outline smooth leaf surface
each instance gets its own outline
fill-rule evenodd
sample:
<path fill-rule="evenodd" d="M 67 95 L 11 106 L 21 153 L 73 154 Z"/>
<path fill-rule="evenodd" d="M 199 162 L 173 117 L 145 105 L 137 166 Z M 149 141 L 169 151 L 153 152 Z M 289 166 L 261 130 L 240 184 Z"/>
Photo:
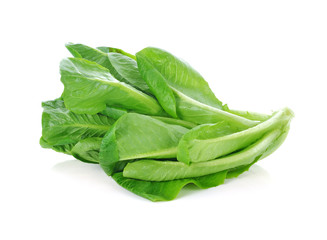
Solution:
<path fill-rule="evenodd" d="M 142 77 L 138 69 L 137 62 L 133 59 L 129 57 L 119 53 L 108 53 L 108 57 L 110 62 L 117 72 L 122 78 L 121 82 L 122 81 L 123 81 L 146 93 L 152 94 L 147 84 Z"/>
<path fill-rule="evenodd" d="M 139 70 L 142 76 L 149 86 L 152 93 L 154 94 L 165 111 L 173 117 L 200 124 L 207 123 L 215 123 L 219 121 L 226 120 L 238 127 L 243 128 L 254 126 L 256 122 L 228 112 L 224 111 L 222 104 L 215 96 L 208 84 L 198 72 L 193 69 L 190 65 L 167 52 L 157 48 L 149 47 L 142 50 L 136 54 Z"/>
<path fill-rule="evenodd" d="M 225 122 L 221 122 L 214 124 L 207 124 L 201 125 L 193 129 L 183 136 L 179 144 L 177 157 L 178 161 L 188 164 L 191 162 L 202 162 L 218 158 L 246 147 L 259 139 L 268 132 L 274 129 L 281 128 L 293 117 L 293 113 L 289 109 L 285 108 L 277 112 L 269 119 L 251 128 L 241 131 L 234 129 L 228 124 Z"/>
<path fill-rule="evenodd" d="M 110 129 L 104 138 L 101 145 L 100 152 L 100 164 L 107 174 L 112 174 L 112 169 L 118 161 L 145 158 L 157 158 L 159 159 L 176 158 L 177 150 L 177 146 L 180 139 L 189 129 L 176 125 L 168 124 L 149 116 L 132 113 L 127 113 L 120 118 Z"/>
<path fill-rule="evenodd" d="M 112 176 L 115 181 L 120 185 L 126 189 L 140 196 L 153 201 L 167 201 L 175 199 L 178 194 L 183 187 L 188 184 L 192 183 L 203 189 L 217 186 L 224 183 L 226 176 L 227 171 L 220 172 L 210 175 L 197 178 L 185 179 L 169 181 L 155 182 L 138 180 L 124 177 L 122 172 L 116 173 Z"/>
<path fill-rule="evenodd" d="M 100 147 L 102 140 L 102 138 L 87 138 L 80 141 L 72 148 L 71 152 L 72 154 L 75 158 L 84 162 L 91 163 L 99 163 L 99 153 Z"/>
<path fill-rule="evenodd" d="M 104 52 L 82 44 L 78 44 L 68 43 L 67 42 L 66 47 L 71 53 L 74 57 L 78 58 L 82 58 L 96 63 L 108 69 L 113 76 L 117 79 L 120 80 L 122 79 L 110 62 L 108 56 L 108 54 Z"/>
<path fill-rule="evenodd" d="M 183 92 L 184 94 L 197 101 L 204 103 L 213 107 L 222 108 L 222 104 L 215 96 L 209 87 L 208 84 L 198 72 L 193 69 L 190 65 L 182 61 L 171 54 L 161 49 L 148 47 L 137 53 L 136 55 L 140 70 L 143 77 L 166 111 L 173 116 L 176 114 L 176 105 L 169 106 L 165 103 L 174 103 L 173 91 Z M 161 87 L 157 87 L 160 81 L 160 86 L 165 86 L 164 91 L 161 91 Z M 167 100 L 167 96 L 169 96 L 170 100 Z"/>
<path fill-rule="evenodd" d="M 106 106 L 122 108 L 145 114 L 154 115 L 165 115 L 162 109 L 156 100 L 131 86 L 117 80 L 109 73 L 108 69 L 105 68 L 96 63 L 84 59 L 76 58 L 69 58 L 62 61 L 60 65 L 61 79 L 65 87 L 62 95 L 67 108 L 74 112 L 79 113 L 95 114 L 105 110 Z"/>
<path fill-rule="evenodd" d="M 72 54 L 75 58 L 82 58 L 90 61 L 95 62 L 104 67 L 107 68 L 113 77 L 122 82 L 124 82 L 142 91 L 150 94 L 150 90 L 146 83 L 142 78 L 138 70 L 136 61 L 134 56 L 123 51 L 124 50 L 114 48 L 104 47 L 97 49 L 81 44 L 67 43 L 66 47 Z"/>
<path fill-rule="evenodd" d="M 221 121 L 225 121 L 234 127 L 242 130 L 256 125 L 261 121 L 253 120 L 249 119 L 243 116 L 231 113 L 227 111 L 221 110 L 222 109 L 212 107 L 193 100 L 180 92 L 174 92 L 176 103 L 178 116 L 181 119 L 199 124 L 216 123 Z"/>
<path fill-rule="evenodd" d="M 71 151 L 75 144 L 75 143 L 59 145 L 52 145 L 46 142 L 43 137 L 41 137 L 39 143 L 42 148 L 44 148 L 51 149 L 57 152 L 65 153 L 66 154 L 71 155 Z"/>
<path fill-rule="evenodd" d="M 194 177 L 198 177 L 230 169 L 249 164 L 260 159 L 260 158 L 267 150 L 271 144 L 275 142 L 282 133 L 282 130 L 273 130 L 255 143 L 241 151 L 227 156 L 206 162 L 192 163 L 188 165 L 180 162 L 172 161 L 142 160 L 131 163 L 126 166 L 123 173 L 125 177 L 126 177 L 149 181 L 166 181 Z"/>
<path fill-rule="evenodd" d="M 251 164 L 237 168 L 227 170 L 204 176 L 184 179 L 175 180 L 158 182 L 152 181 L 148 181 L 140 180 L 129 178 L 124 177 L 122 172 L 115 173 L 112 177 L 119 185 L 132 192 L 140 196 L 155 202 L 158 201 L 167 201 L 175 199 L 183 187 L 191 183 L 202 189 L 205 189 L 217 186 L 224 183 L 225 179 L 237 177 L 238 176 L 249 169 L 255 162 L 251 163 Z"/>
<path fill-rule="evenodd" d="M 100 149 L 102 141 L 102 138 L 88 138 L 80 141 L 72 148 L 71 153 L 75 158 L 81 161 L 88 163 L 98 164 L 100 161 L 99 157 Z M 123 171 L 124 167 L 129 163 L 134 161 L 132 160 L 127 160 L 129 161 L 125 161 L 117 162 L 117 163 L 113 169 L 114 173 Z"/>

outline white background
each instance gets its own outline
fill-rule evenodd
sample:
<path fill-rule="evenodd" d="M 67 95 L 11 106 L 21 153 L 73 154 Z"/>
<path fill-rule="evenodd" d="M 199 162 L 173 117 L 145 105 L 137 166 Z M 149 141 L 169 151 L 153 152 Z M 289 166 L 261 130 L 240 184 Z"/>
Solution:
<path fill-rule="evenodd" d="M 0 101 L 1 106 L 0 227 L 0 239 L 252 239 L 327 239 L 326 227 L 327 141 L 326 87 L 327 73 L 327 12 L 326 1 L 203 1 L 32 1 L 2 1 L 0 5 L 1 42 L 0 47 L 1 76 Z M 67 42 L 83 43 L 93 46 L 106 45 L 120 48 L 133 53 L 147 46 L 153 46 L 165 49 L 186 60 L 205 77 L 219 99 L 233 108 L 263 112 L 269 112 L 288 105 L 295 113 L 289 137 L 277 152 L 252 167 L 250 171 L 218 187 L 206 190 L 184 189 L 175 201 L 154 203 L 137 196 L 120 187 L 96 165 L 90 165 L 76 161 L 72 157 L 41 148 L 38 143 L 41 132 L 41 101 L 54 99 L 60 95 L 63 89 L 58 71 L 60 59 L 70 55 L 63 45 Z"/>

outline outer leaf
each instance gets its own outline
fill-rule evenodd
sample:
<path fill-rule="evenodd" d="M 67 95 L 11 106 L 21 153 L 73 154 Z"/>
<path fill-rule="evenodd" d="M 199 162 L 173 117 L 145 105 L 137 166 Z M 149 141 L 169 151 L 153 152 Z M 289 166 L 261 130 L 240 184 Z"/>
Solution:
<path fill-rule="evenodd" d="M 262 137 L 268 132 L 274 129 L 281 128 L 292 118 L 293 114 L 289 109 L 285 108 L 277 112 L 269 119 L 251 128 L 241 131 L 240 132 L 223 122 L 215 124 L 207 124 L 201 125 L 193 129 L 183 136 L 179 144 L 178 149 L 177 159 L 182 162 L 189 164 L 191 162 L 201 162 L 215 159 L 244 148 L 253 143 Z"/>
<path fill-rule="evenodd" d="M 71 155 L 71 151 L 75 144 L 74 143 L 62 145 L 52 145 L 48 143 L 41 137 L 39 142 L 42 148 L 47 148 L 52 149 L 57 152 L 65 153 L 66 154 Z"/>
<path fill-rule="evenodd" d="M 76 114 L 66 109 L 62 100 L 58 99 L 57 100 L 44 102 L 42 105 L 44 109 L 42 116 L 42 137 L 47 144 L 52 146 L 57 145 L 75 144 L 82 139 L 92 137 L 103 137 L 106 133 L 111 125 L 116 121 L 108 117 L 100 115 Z"/>
<path fill-rule="evenodd" d="M 223 108 L 221 102 L 215 97 L 213 92 L 210 89 L 207 83 L 202 76 L 187 64 L 169 53 L 161 49 L 148 47 L 144 49 L 136 54 L 141 73 L 151 89 L 158 99 L 161 104 L 167 112 L 173 116 L 176 114 L 176 105 L 168 106 L 166 103 L 168 95 L 170 99 L 169 102 L 173 103 L 174 101 L 173 90 L 184 93 L 192 99 L 206 104 L 213 107 Z M 161 86 L 166 86 L 163 92 L 158 86 L 158 80 Z"/>
<path fill-rule="evenodd" d="M 74 157 L 84 162 L 93 163 L 99 163 L 99 153 L 101 142 L 102 142 L 102 138 L 87 138 L 80 141 L 72 148 L 71 152 Z"/>
<path fill-rule="evenodd" d="M 175 199 L 178 194 L 183 187 L 188 184 L 192 183 L 200 188 L 204 189 L 219 186 L 217 185 L 223 184 L 226 178 L 233 178 L 238 176 L 242 173 L 248 170 L 254 163 L 234 169 L 227 170 L 212 174 L 200 177 L 167 181 L 159 182 L 139 180 L 135 179 L 129 178 L 124 177 L 122 172 L 115 173 L 112 177 L 118 184 L 130 191 L 140 196 L 153 201 L 167 201 Z"/>
<path fill-rule="evenodd" d="M 106 105 L 126 109 L 145 114 L 154 115 L 164 115 L 162 108 L 160 106 L 155 99 L 124 83 L 120 82 L 113 78 L 107 69 L 93 62 L 88 61 L 84 59 L 71 58 L 69 59 L 65 59 L 60 63 L 61 80 L 65 87 L 63 94 L 64 101 L 67 108 L 74 112 L 79 113 L 95 114 L 102 111 L 106 108 Z"/>
<path fill-rule="evenodd" d="M 222 104 L 215 96 L 202 76 L 189 65 L 166 51 L 156 48 L 149 47 L 144 49 L 136 54 L 139 69 L 142 76 L 149 86 L 152 93 L 154 94 L 165 111 L 173 117 L 200 124 L 207 123 L 215 123 L 219 121 L 225 120 L 240 128 L 244 128 L 256 125 L 256 122 L 222 110 Z"/>
<path fill-rule="evenodd" d="M 88 138 L 80 141 L 72 148 L 71 152 L 73 156 L 77 159 L 87 163 L 91 163 L 98 164 L 99 162 L 99 155 L 102 138 Z M 129 163 L 134 161 L 132 160 L 128 160 L 130 161 L 124 161 L 118 162 L 113 170 L 114 173 L 123 171 L 124 167 Z"/>
<path fill-rule="evenodd" d="M 149 93 L 149 89 L 146 83 L 141 77 L 139 72 L 137 68 L 137 64 L 135 60 L 135 56 L 127 53 L 119 49 L 109 48 L 101 50 L 92 48 L 88 46 L 81 44 L 77 44 L 69 43 L 65 46 L 72 54 L 75 58 L 83 58 L 90 61 L 95 62 L 109 70 L 113 77 L 122 82 L 127 83 L 145 92 Z"/>
<path fill-rule="evenodd" d="M 173 200 L 178 194 L 183 187 L 188 184 L 192 183 L 196 185 L 201 188 L 208 188 L 217 186 L 223 183 L 226 177 L 226 171 L 217 173 L 202 177 L 190 179 L 185 179 L 169 181 L 159 182 L 155 182 L 138 180 L 124 177 L 122 172 L 116 173 L 112 176 L 115 181 L 120 185 L 130 191 L 140 196 L 153 201 L 164 201 Z"/>
<path fill-rule="evenodd" d="M 118 120 L 116 122 L 108 132 L 104 138 L 100 150 L 100 164 L 107 174 L 111 175 L 113 168 L 118 161 L 145 158 L 175 158 L 176 156 L 178 143 L 182 135 L 186 133 L 189 129 L 176 125 L 167 124 L 151 117 L 134 113 L 129 113 L 124 115 Z"/>
<path fill-rule="evenodd" d="M 226 121 L 232 126 L 241 130 L 257 125 L 261 121 L 254 121 L 247 118 L 243 116 L 234 114 L 223 110 L 206 105 L 196 101 L 194 101 L 185 95 L 179 92 L 174 92 L 176 101 L 177 111 L 179 118 L 184 120 L 193 122 L 198 124 L 215 123 L 222 121 Z"/>
<path fill-rule="evenodd" d="M 203 176 L 249 164 L 259 159 L 266 152 L 270 145 L 274 143 L 282 133 L 280 130 L 274 130 L 266 135 L 254 144 L 239 152 L 220 158 L 206 162 L 194 163 L 187 165 L 183 163 L 174 161 L 141 160 L 127 165 L 123 172 L 124 176 L 126 177 L 149 181 L 167 181 L 171 180 Z"/>
<path fill-rule="evenodd" d="M 109 60 L 114 68 L 123 79 L 122 81 L 126 82 L 140 90 L 144 92 L 152 94 L 148 86 L 141 76 L 137 66 L 137 64 L 135 60 L 129 57 L 119 53 L 108 53 Z"/>
<path fill-rule="evenodd" d="M 117 79 L 121 81 L 124 79 L 118 74 L 118 73 L 112 65 L 108 57 L 108 54 L 102 51 L 90 47 L 82 44 L 78 44 L 68 43 L 67 42 L 66 47 L 71 53 L 74 57 L 79 58 L 83 58 L 90 61 L 95 62 L 100 65 L 108 69 L 113 76 Z"/>

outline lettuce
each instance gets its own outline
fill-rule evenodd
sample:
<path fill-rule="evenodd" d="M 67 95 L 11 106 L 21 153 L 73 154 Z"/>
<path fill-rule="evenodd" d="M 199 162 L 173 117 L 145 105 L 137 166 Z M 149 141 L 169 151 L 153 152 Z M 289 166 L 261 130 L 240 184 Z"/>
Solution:
<path fill-rule="evenodd" d="M 258 161 L 272 154 L 285 140 L 289 131 L 293 112 L 288 108 L 284 108 L 271 114 L 265 114 L 231 109 L 218 100 L 203 77 L 187 63 L 162 49 L 149 47 L 137 52 L 135 56 L 117 48 L 107 47 L 94 48 L 81 44 L 67 43 L 66 47 L 74 57 L 64 59 L 60 64 L 61 81 L 64 85 L 64 91 L 59 99 L 43 102 L 41 146 L 59 152 L 72 155 L 77 159 L 86 163 L 100 164 L 103 170 L 121 186 L 138 195 L 152 201 L 166 201 L 174 199 L 185 185 L 193 184 L 203 189 L 217 186 L 224 183 L 225 179 L 237 177 Z"/>

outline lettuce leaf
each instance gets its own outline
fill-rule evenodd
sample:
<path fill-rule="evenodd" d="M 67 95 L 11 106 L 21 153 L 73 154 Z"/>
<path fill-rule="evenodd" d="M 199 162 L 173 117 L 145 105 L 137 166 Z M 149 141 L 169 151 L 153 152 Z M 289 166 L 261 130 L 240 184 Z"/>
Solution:
<path fill-rule="evenodd" d="M 132 110 L 136 112 L 151 115 L 165 116 L 166 115 L 163 110 L 155 99 L 125 83 L 119 81 L 114 78 L 107 69 L 94 62 L 79 58 L 70 58 L 62 60 L 60 66 L 61 80 L 63 83 L 65 88 L 62 96 L 66 107 L 73 112 L 80 114 L 95 114 L 105 110 L 106 106 L 110 106 Z"/>

